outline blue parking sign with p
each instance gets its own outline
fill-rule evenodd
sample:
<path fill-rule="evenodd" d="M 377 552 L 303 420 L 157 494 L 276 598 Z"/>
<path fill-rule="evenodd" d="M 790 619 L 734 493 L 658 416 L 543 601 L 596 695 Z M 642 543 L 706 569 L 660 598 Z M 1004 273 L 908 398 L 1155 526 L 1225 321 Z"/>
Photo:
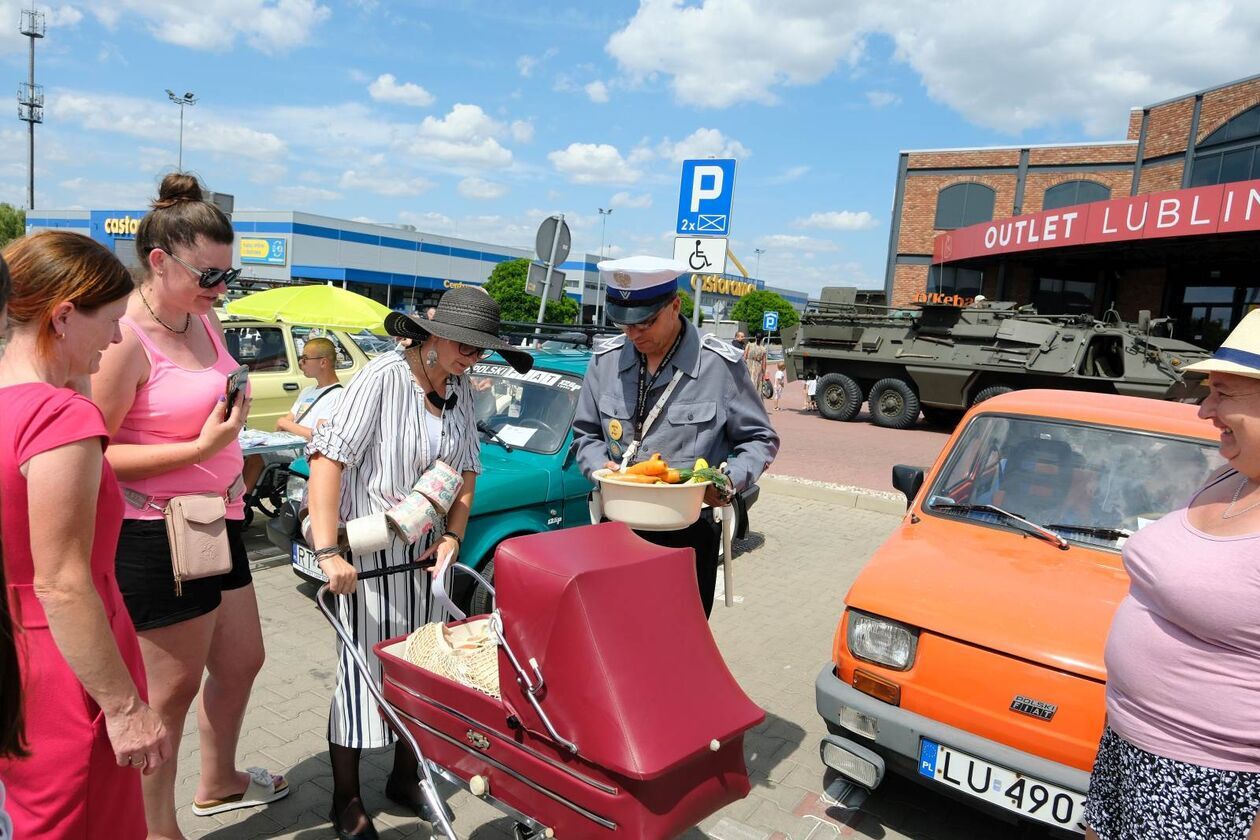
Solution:
<path fill-rule="evenodd" d="M 779 313 L 775 311 L 768 311 L 763 313 L 762 332 L 772 332 L 777 331 L 779 322 Z"/>
<path fill-rule="evenodd" d="M 722 237 L 729 236 L 736 160 L 732 159 L 700 159 L 683 161 L 677 227 L 677 234 Z"/>

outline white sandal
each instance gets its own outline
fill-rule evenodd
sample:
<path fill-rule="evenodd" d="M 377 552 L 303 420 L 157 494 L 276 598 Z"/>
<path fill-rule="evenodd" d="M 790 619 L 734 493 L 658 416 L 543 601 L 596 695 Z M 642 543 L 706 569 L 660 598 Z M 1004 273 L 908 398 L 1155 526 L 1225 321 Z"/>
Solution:
<path fill-rule="evenodd" d="M 287 796 L 290 791 L 287 780 L 280 776 L 272 775 L 265 768 L 253 767 L 247 769 L 250 780 L 245 791 L 241 794 L 217 800 L 212 800 L 203 803 L 194 801 L 192 811 L 194 815 L 204 817 L 239 809 L 261 806 L 274 802 Z"/>

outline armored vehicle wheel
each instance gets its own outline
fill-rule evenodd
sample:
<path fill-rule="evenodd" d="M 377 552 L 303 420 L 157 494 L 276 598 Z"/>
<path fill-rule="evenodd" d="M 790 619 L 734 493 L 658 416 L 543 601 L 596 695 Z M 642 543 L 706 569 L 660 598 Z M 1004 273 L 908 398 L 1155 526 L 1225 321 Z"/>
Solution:
<path fill-rule="evenodd" d="M 898 429 L 907 429 L 913 426 L 917 420 L 920 412 L 919 399 L 911 387 L 904 381 L 893 378 L 878 380 L 872 387 L 869 398 L 872 422 L 883 427 Z"/>
<path fill-rule="evenodd" d="M 829 420 L 850 421 L 858 414 L 864 400 L 861 388 L 856 381 L 845 375 L 837 373 L 829 373 L 820 377 L 816 385 L 815 400 L 820 414 Z"/>
<path fill-rule="evenodd" d="M 963 412 L 959 410 L 929 406 L 923 406 L 922 411 L 925 421 L 929 424 L 943 429 L 952 430 L 963 416 Z"/>
<path fill-rule="evenodd" d="M 972 403 L 974 405 L 996 396 L 1010 392 L 1013 390 L 1010 386 L 999 385 L 988 387 L 977 393 Z"/>

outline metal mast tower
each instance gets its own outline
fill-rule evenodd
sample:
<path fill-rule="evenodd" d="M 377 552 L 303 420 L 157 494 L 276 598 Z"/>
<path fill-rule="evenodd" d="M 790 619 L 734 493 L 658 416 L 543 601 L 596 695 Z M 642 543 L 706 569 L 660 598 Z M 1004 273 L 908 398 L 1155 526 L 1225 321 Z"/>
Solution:
<path fill-rule="evenodd" d="M 34 149 L 35 124 L 43 122 L 44 100 L 43 86 L 35 84 L 35 40 L 45 36 L 45 14 L 32 8 L 21 12 L 20 33 L 29 38 L 29 75 L 28 82 L 19 85 L 17 97 L 19 119 L 28 123 L 28 181 L 27 210 L 34 209 L 35 154 Z"/>

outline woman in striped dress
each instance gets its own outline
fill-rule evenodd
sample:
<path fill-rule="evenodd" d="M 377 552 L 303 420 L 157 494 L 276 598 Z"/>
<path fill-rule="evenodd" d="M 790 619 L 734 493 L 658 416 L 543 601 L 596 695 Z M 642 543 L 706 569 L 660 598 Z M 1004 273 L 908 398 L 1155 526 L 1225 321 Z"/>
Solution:
<path fill-rule="evenodd" d="M 479 444 L 469 368 L 489 351 L 499 351 L 518 371 L 528 371 L 533 358 L 499 339 L 499 305 L 475 286 L 448 290 L 431 318 L 420 322 L 393 312 L 384 322 L 393 336 L 411 339 L 411 346 L 378 356 L 354 378 L 328 422 L 317 428 L 308 449 L 311 470 L 308 491 L 312 547 L 337 599 L 341 621 L 352 634 L 379 682 L 382 668 L 371 650 L 377 642 L 407 633 L 430 620 L 427 575 L 411 574 L 357 581 L 357 572 L 399 565 L 437 554 L 433 574 L 440 574 L 458 557 L 480 468 Z M 337 680 L 330 711 L 329 746 L 335 784 L 330 818 L 340 838 L 371 840 L 378 836 L 360 798 L 359 765 L 362 749 L 388 746 L 397 739 L 383 721 L 364 682 L 339 641 Z M 444 534 L 432 531 L 413 546 L 395 538 L 385 550 L 356 556 L 338 549 L 338 523 L 387 511 L 409 492 L 418 477 L 438 458 L 463 474 L 463 488 L 448 512 Z M 387 797 L 424 815 L 415 756 L 405 747 L 395 749 L 393 767 L 385 791 Z"/>

